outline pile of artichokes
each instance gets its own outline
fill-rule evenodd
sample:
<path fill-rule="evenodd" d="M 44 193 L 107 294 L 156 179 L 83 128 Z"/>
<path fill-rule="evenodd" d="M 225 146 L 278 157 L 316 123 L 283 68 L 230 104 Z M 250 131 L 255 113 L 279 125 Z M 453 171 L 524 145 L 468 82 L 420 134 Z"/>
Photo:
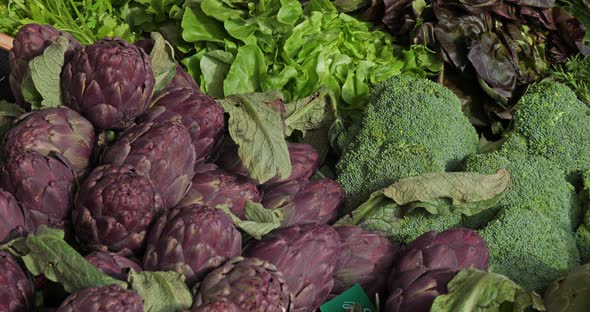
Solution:
<path fill-rule="evenodd" d="M 26 112 L 18 118 L 3 139 L 0 173 L 0 244 L 24 236 L 42 226 L 64 230 L 66 241 L 82 253 L 89 263 L 116 280 L 127 280 L 129 272 L 154 271 L 173 271 L 183 275 L 194 296 L 192 311 L 316 311 L 324 302 L 359 284 L 372 299 L 379 295 L 387 311 L 427 311 L 435 297 L 446 292 L 446 285 L 459 270 L 466 268 L 487 269 L 488 253 L 484 240 L 474 231 L 461 229 L 427 233 L 408 246 L 395 245 L 385 237 L 353 226 L 334 226 L 345 193 L 337 181 L 311 178 L 320 166 L 320 155 L 310 144 L 288 143 L 292 170 L 287 179 L 274 178 L 262 184 L 250 178 L 226 132 L 224 110 L 213 98 L 201 93 L 196 82 L 178 65 L 171 81 L 158 90 L 149 54 L 154 45 L 148 39 L 132 44 L 116 38 L 109 38 L 84 46 L 50 26 L 28 24 L 17 33 L 10 56 L 12 66 L 10 80 L 17 102 Z M 36 110 L 23 96 L 21 88 L 29 63 L 62 35 L 71 40 L 61 75 L 64 106 Z M 39 285 L 18 259 L 0 250 L 0 310 L 12 312 L 33 311 Z M 143 300 L 136 292 L 114 285 L 87 288 L 69 295 L 54 311 L 143 311 Z M 258 204 L 269 210 L 280 209 L 285 214 L 279 227 L 258 240 L 243 234 L 235 219 L 247 220 L 247 205 Z"/>

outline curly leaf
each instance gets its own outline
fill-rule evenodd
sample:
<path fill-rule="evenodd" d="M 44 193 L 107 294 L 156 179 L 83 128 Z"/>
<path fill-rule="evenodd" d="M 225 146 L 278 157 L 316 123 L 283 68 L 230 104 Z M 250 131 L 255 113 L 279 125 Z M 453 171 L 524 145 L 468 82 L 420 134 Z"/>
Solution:
<path fill-rule="evenodd" d="M 160 33 L 152 32 L 151 37 L 154 43 L 154 46 L 150 54 L 150 57 L 152 68 L 156 82 L 154 92 L 162 90 L 175 76 L 177 63 L 174 59 L 174 49 L 164 38 Z"/>
<path fill-rule="evenodd" d="M 492 175 L 462 172 L 440 173 L 432 173 L 414 177 L 404 178 L 384 189 L 383 194 L 401 206 L 404 206 L 410 210 L 418 207 L 426 209 L 431 214 L 443 214 L 458 211 L 468 216 L 473 215 L 496 204 L 506 192 L 510 183 L 510 176 L 507 170 L 503 169 Z"/>
<path fill-rule="evenodd" d="M 128 279 L 132 289 L 136 291 L 143 299 L 144 305 L 144 312 L 173 312 L 185 310 L 191 307 L 193 299 L 190 291 L 185 283 L 184 275 L 176 272 L 136 272 L 131 270 Z"/>
<path fill-rule="evenodd" d="M 29 68 L 22 83 L 22 92 L 26 101 L 31 104 L 33 109 L 39 109 L 51 107 L 58 107 L 63 105 L 61 83 L 61 73 L 65 58 L 65 53 L 68 49 L 70 45 L 70 40 L 62 36 L 44 50 L 43 54 L 36 57 L 29 63 Z"/>
<path fill-rule="evenodd" d="M 35 234 L 30 234 L 26 237 L 15 239 L 2 247 L 22 259 L 27 268 L 33 275 L 37 276 L 42 274 L 51 281 L 61 284 L 68 293 L 74 293 L 80 290 L 90 287 L 96 287 L 116 284 L 127 289 L 127 284 L 111 277 L 103 273 L 91 264 L 64 240 L 64 233 L 62 230 L 52 229 L 41 224 Z"/>
<path fill-rule="evenodd" d="M 539 295 L 527 291 L 503 275 L 492 273 L 470 268 L 460 271 L 448 284 L 448 294 L 437 296 L 430 310 L 431 312 L 462 311 L 473 311 L 488 312 L 511 311 L 517 312 L 527 310 L 531 308 L 538 311 L 545 311 L 542 299 Z"/>
<path fill-rule="evenodd" d="M 238 154 L 250 176 L 261 184 L 277 176 L 282 179 L 286 179 L 291 173 L 291 163 L 286 141 L 283 135 L 283 124 L 281 113 L 268 104 L 283 96 L 278 92 L 237 94 L 218 101 L 229 115 L 229 132 L 231 137 L 238 146 Z"/>

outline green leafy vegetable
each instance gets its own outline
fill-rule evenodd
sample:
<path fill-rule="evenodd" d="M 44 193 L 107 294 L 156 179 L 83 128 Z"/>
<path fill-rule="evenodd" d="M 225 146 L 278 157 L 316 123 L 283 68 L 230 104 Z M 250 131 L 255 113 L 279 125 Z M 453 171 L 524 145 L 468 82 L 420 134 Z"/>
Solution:
<path fill-rule="evenodd" d="M 286 141 L 283 134 L 283 124 L 281 113 L 269 104 L 277 100 L 283 100 L 280 92 L 237 94 L 218 101 L 229 115 L 229 130 L 231 137 L 238 145 L 238 154 L 244 165 L 248 170 L 250 176 L 261 184 L 275 177 L 286 179 L 291 173 L 291 163 Z"/>
<path fill-rule="evenodd" d="M 496 312 L 505 311 L 527 311 L 531 308 L 537 311 L 545 311 L 544 305 L 541 297 L 535 293 L 527 291 L 503 275 L 487 272 L 475 269 L 466 269 L 459 272 L 448 284 L 448 294 L 437 296 L 430 310 L 431 312 L 462 311 Z"/>
<path fill-rule="evenodd" d="M 117 0 L 99 0 L 95 1 L 87 0 L 41 0 L 37 1 L 21 0 L 8 0 L 4 13 L 0 19 L 0 31 L 13 36 L 21 26 L 29 23 L 50 24 L 60 30 L 68 32 L 82 44 L 89 44 L 105 37 L 120 37 L 130 42 L 135 41 L 135 37 L 128 24 L 124 21 L 122 8 L 112 5 Z M 0 13 L 3 13 L 2 5 L 0 5 Z"/>
<path fill-rule="evenodd" d="M 174 312 L 188 309 L 192 305 L 193 299 L 191 294 L 185 282 L 184 275 L 176 272 L 136 272 L 131 270 L 128 279 L 132 289 L 136 291 L 143 299 L 144 307 L 144 312 Z"/>
<path fill-rule="evenodd" d="M 68 49 L 70 45 L 70 40 L 62 36 L 55 40 L 57 41 L 46 48 L 42 55 L 35 57 L 29 64 L 29 71 L 25 76 L 22 86 L 22 91 L 26 101 L 31 104 L 33 109 L 37 109 L 62 106 L 61 75 L 62 68 L 65 60 L 65 53 Z"/>
<path fill-rule="evenodd" d="M 30 234 L 25 237 L 16 239 L 1 247 L 2 248 L 21 258 L 29 271 L 36 276 L 43 274 L 48 279 L 54 282 L 60 283 L 69 294 L 90 287 L 95 287 L 116 284 L 127 289 L 126 283 L 113 278 L 101 272 L 86 260 L 64 240 L 64 232 L 61 230 L 51 229 L 41 224 L 35 234 Z"/>
<path fill-rule="evenodd" d="M 19 105 L 2 100 L 0 100 L 0 140 L 3 138 L 5 133 L 11 128 L 15 119 L 26 112 L 22 109 Z"/>
<path fill-rule="evenodd" d="M 193 45 L 193 49 L 183 62 L 207 94 L 220 98 L 233 94 L 281 90 L 287 102 L 297 101 L 313 94 L 322 86 L 332 91 L 343 113 L 351 118 L 368 103 L 370 86 L 404 72 L 424 77 L 434 75 L 440 70 L 441 64 L 434 54 L 423 46 L 414 46 L 407 50 L 393 44 L 393 38 L 384 32 L 374 29 L 370 23 L 362 22 L 346 14 L 339 14 L 328 0 L 312 0 L 303 7 L 298 0 L 273 0 L 246 2 L 239 1 L 208 0 L 194 3 L 184 9 L 182 21 L 182 38 Z M 295 114 L 291 122 L 299 121 L 287 130 L 288 134 L 302 123 L 315 121 L 311 118 L 306 121 Z"/>
<path fill-rule="evenodd" d="M 567 61 L 563 67 L 558 67 L 552 74 L 556 79 L 568 85 L 585 104 L 590 107 L 590 56 L 583 57 L 579 56 L 575 56 L 567 60 Z M 588 31 L 589 35 L 590 31 Z"/>
<path fill-rule="evenodd" d="M 294 130 L 298 130 L 302 132 L 304 136 L 308 130 L 321 129 L 328 129 L 336 119 L 337 111 L 335 99 L 332 91 L 324 86 L 309 96 L 285 105 L 286 109 L 285 120 L 286 127 L 285 134 L 290 137 Z"/>

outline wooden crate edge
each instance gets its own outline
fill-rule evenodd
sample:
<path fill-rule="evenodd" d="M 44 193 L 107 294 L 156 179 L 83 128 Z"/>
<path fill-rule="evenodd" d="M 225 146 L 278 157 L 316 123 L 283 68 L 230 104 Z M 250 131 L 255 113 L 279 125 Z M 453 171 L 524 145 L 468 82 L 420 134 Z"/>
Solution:
<path fill-rule="evenodd" d="M 11 50 L 13 46 L 13 38 L 10 36 L 3 33 L 0 33 L 0 49 L 7 51 Z"/>

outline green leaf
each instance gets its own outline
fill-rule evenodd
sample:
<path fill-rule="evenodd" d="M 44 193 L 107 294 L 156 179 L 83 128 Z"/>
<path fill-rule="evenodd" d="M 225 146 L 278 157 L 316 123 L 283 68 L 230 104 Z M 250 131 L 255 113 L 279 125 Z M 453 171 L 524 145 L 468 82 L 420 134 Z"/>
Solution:
<path fill-rule="evenodd" d="M 224 92 L 225 96 L 242 93 L 248 93 L 260 91 L 260 82 L 263 78 L 266 71 L 266 65 L 264 55 L 258 46 L 254 45 L 244 45 L 238 49 L 238 52 L 224 81 Z"/>
<path fill-rule="evenodd" d="M 331 90 L 324 86 L 312 95 L 285 105 L 286 109 L 286 114 L 285 122 L 286 128 L 285 132 L 286 136 L 290 136 L 294 130 L 298 130 L 305 134 L 307 130 L 312 130 L 324 128 L 329 128 L 336 119 L 336 100 Z"/>
<path fill-rule="evenodd" d="M 545 311 L 542 298 L 534 292 L 529 292 L 506 277 L 500 274 L 492 273 L 470 268 L 460 271 L 448 284 L 448 294 L 440 295 L 435 299 L 430 311 L 435 312 L 469 311 L 490 312 L 512 311 L 517 312 L 527 311 L 531 308 L 537 311 Z"/>
<path fill-rule="evenodd" d="M 31 104 L 33 109 L 38 109 L 52 107 L 58 107 L 63 106 L 61 84 L 61 73 L 65 58 L 65 53 L 68 49 L 70 45 L 70 40 L 62 36 L 44 50 L 43 54 L 36 57 L 29 63 L 29 68 L 21 85 L 23 95 L 26 101 Z"/>
<path fill-rule="evenodd" d="M 215 207 L 222 210 L 231 217 L 235 225 L 240 229 L 249 235 L 258 240 L 275 229 L 279 228 L 285 217 L 285 212 L 281 209 L 266 209 L 259 203 L 255 203 L 249 200 L 246 203 L 245 215 L 246 213 L 246 220 L 242 220 L 231 212 L 231 210 L 226 205 L 220 205 Z"/>
<path fill-rule="evenodd" d="M 74 293 L 85 288 L 103 286 L 115 284 L 127 289 L 127 284 L 119 280 L 113 278 L 103 273 L 91 264 L 64 240 L 64 232 L 41 225 L 35 234 L 30 234 L 23 238 L 19 238 L 12 241 L 2 247 L 22 259 L 27 268 L 33 275 L 37 276 L 42 274 L 51 281 L 61 284 L 68 293 Z"/>
<path fill-rule="evenodd" d="M 425 209 L 432 214 L 444 214 L 459 211 L 465 215 L 470 216 L 490 207 L 497 203 L 503 196 L 508 189 L 510 182 L 510 176 L 507 170 L 503 169 L 492 175 L 462 172 L 440 173 L 431 173 L 402 179 L 384 189 L 383 194 L 399 205 L 403 206 L 409 210 L 420 207 Z"/>
<path fill-rule="evenodd" d="M 234 58 L 232 53 L 221 50 L 215 50 L 206 53 L 202 58 L 200 62 L 200 69 L 203 75 L 204 83 L 200 85 L 204 91 L 209 95 L 215 98 L 224 98 L 223 82 L 228 73 Z"/>
<path fill-rule="evenodd" d="M 229 132 L 231 137 L 238 146 L 238 154 L 248 172 L 250 177 L 256 180 L 261 184 L 275 177 L 286 179 L 291 173 L 291 163 L 286 141 L 283 135 L 283 122 L 280 112 L 268 104 L 282 98 L 281 92 L 271 91 L 273 92 L 261 93 L 237 94 L 219 101 L 225 112 L 229 113 Z"/>
<path fill-rule="evenodd" d="M 169 82 L 173 79 L 176 72 L 176 68 L 177 64 L 174 58 L 174 49 L 164 38 L 160 33 L 152 32 L 151 37 L 154 43 L 154 46 L 150 54 L 151 63 L 156 83 L 155 84 L 154 93 L 159 91 L 165 88 Z"/>
<path fill-rule="evenodd" d="M 223 44 L 223 38 L 226 38 L 227 36 L 222 24 L 218 21 L 205 15 L 199 7 L 186 7 L 181 24 L 182 30 L 182 37 L 185 41 L 190 42 L 209 41 Z"/>
<path fill-rule="evenodd" d="M 144 312 L 173 312 L 185 310 L 191 307 L 193 300 L 191 293 L 185 282 L 185 276 L 176 272 L 136 272 L 131 270 L 128 279 L 132 289 L 136 291 L 143 299 L 144 305 Z"/>

